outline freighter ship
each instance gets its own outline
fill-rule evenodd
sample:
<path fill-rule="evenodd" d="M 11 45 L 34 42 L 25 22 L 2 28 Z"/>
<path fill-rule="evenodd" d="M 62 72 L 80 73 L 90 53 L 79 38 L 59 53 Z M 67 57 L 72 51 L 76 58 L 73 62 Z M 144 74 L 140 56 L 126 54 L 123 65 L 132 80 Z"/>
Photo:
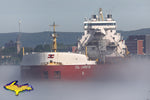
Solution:
<path fill-rule="evenodd" d="M 105 58 L 119 58 L 119 59 L 125 56 L 126 50 L 125 42 L 122 39 L 120 34 L 116 32 L 116 21 L 113 20 L 111 14 L 108 14 L 106 20 L 103 19 L 102 10 L 101 8 L 99 11 L 99 16 L 95 15 L 94 14 L 90 20 L 85 19 L 84 26 L 84 34 L 80 40 L 78 41 L 78 45 L 77 49 L 75 53 L 69 52 L 56 52 L 57 48 L 57 46 L 56 39 L 57 35 L 55 31 L 55 22 L 53 25 L 54 29 L 54 33 L 52 34 L 53 40 L 53 51 L 55 52 L 44 52 L 38 53 L 40 52 L 34 52 L 30 54 L 25 54 L 22 61 L 21 68 L 21 73 L 23 77 L 29 76 L 36 77 L 40 78 L 39 77 L 47 79 L 63 79 L 61 80 L 68 79 L 83 79 L 88 78 L 94 75 L 95 70 L 96 70 L 104 66 L 107 59 Z M 102 63 L 104 64 L 97 65 L 98 62 Z"/>

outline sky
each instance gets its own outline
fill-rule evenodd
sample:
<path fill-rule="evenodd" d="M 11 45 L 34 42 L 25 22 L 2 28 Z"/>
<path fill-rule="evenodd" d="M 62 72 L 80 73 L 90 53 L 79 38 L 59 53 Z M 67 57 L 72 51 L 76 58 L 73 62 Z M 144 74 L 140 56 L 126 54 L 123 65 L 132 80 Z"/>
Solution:
<path fill-rule="evenodd" d="M 48 27 L 55 21 L 57 25 L 59 25 L 56 29 L 57 31 L 70 32 L 83 32 L 83 22 L 85 17 L 91 18 L 89 17 L 94 14 L 98 14 L 99 7 L 103 9 L 103 14 L 106 15 L 107 13 L 111 13 L 113 15 L 113 19 L 117 21 L 117 30 L 125 30 L 123 31 L 134 30 L 144 28 L 150 28 L 150 24 L 149 20 L 150 16 L 149 10 L 150 12 L 150 0 L 0 0 L 0 33 L 17 32 L 19 31 L 19 25 L 18 23 L 20 19 L 21 21 L 21 31 L 24 32 L 37 32 L 48 31 L 52 31 L 52 28 Z"/>

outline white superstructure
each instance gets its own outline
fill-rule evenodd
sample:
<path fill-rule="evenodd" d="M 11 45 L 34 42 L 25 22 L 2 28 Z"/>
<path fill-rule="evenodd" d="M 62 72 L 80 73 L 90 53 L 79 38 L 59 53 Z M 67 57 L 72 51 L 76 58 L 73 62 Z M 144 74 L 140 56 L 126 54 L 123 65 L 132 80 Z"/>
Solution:
<path fill-rule="evenodd" d="M 108 14 L 106 19 L 104 20 L 102 15 L 102 11 L 100 8 L 99 16 L 97 15 L 92 15 L 92 18 L 90 19 L 85 19 L 84 24 L 84 34 L 83 34 L 81 39 L 78 42 L 78 52 L 81 53 L 85 53 L 86 48 L 87 46 L 87 53 L 90 58 L 93 59 L 101 58 L 102 56 L 111 57 L 123 57 L 125 55 L 125 51 L 126 47 L 125 42 L 122 38 L 120 34 L 116 32 L 116 21 L 113 20 L 111 14 Z"/>
<path fill-rule="evenodd" d="M 90 61 L 89 62 L 88 57 L 86 57 L 86 56 L 82 54 L 78 54 L 69 52 L 44 52 L 40 53 L 38 52 L 34 52 L 31 54 L 27 54 L 23 56 L 22 64 L 20 65 L 25 66 L 40 65 L 94 65 L 97 63 L 94 61 Z"/>

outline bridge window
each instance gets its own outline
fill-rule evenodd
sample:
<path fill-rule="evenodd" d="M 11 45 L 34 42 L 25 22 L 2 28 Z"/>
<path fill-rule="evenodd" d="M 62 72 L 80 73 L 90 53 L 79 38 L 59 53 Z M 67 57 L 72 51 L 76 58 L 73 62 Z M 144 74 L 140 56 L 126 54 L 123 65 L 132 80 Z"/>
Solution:
<path fill-rule="evenodd" d="M 86 26 L 100 26 L 98 25 L 102 26 L 111 25 L 116 25 L 116 23 L 87 23 L 83 25 Z"/>

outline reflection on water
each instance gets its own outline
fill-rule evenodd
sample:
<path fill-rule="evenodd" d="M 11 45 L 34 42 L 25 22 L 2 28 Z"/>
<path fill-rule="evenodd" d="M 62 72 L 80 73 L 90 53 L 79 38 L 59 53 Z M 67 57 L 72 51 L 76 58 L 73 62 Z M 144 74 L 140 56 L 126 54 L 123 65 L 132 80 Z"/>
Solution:
<path fill-rule="evenodd" d="M 108 73 L 107 75 L 103 75 L 103 77 L 108 81 L 100 80 L 94 80 L 96 79 L 86 81 L 78 82 L 76 81 L 72 82 L 48 81 L 42 81 L 22 80 L 20 76 L 20 67 L 18 66 L 8 65 L 4 65 L 0 66 L 0 100 L 43 100 L 41 99 L 48 100 L 145 100 L 150 97 L 149 89 L 150 89 L 149 81 L 150 71 L 150 67 L 149 69 L 150 62 L 146 60 L 140 60 L 136 61 L 134 60 L 132 61 L 127 63 L 123 65 L 117 66 L 112 67 L 114 68 L 107 69 L 106 73 Z M 20 94 L 19 96 L 14 96 L 16 95 L 12 92 L 8 91 L 3 88 L 4 85 L 14 80 L 18 80 L 20 85 L 26 83 L 28 83 L 32 85 L 34 89 L 34 91 L 21 93 Z M 116 79 L 119 78 L 118 80 Z"/>

